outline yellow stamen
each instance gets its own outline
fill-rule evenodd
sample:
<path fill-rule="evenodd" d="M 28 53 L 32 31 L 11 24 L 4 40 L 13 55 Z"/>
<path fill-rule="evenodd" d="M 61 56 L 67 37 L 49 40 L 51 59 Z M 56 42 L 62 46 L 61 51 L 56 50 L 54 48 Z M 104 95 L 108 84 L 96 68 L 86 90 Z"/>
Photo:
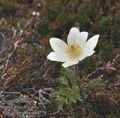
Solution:
<path fill-rule="evenodd" d="M 79 57 L 82 52 L 82 49 L 79 44 L 71 44 L 73 45 L 69 45 L 65 50 L 66 53 L 69 57 L 74 59 L 75 58 Z"/>

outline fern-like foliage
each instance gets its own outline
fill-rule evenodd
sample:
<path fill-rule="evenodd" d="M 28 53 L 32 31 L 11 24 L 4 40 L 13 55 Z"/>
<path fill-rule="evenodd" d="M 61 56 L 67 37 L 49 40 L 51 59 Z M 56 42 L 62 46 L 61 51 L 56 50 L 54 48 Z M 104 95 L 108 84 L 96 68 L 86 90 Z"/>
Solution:
<path fill-rule="evenodd" d="M 55 98 L 56 96 L 56 101 L 58 102 L 59 108 L 60 109 L 64 107 L 68 107 L 74 104 L 74 103 L 78 103 L 77 102 L 82 100 L 80 95 L 80 91 L 79 87 L 76 82 L 76 79 L 74 75 L 75 75 L 74 71 L 71 69 L 67 69 L 63 70 L 60 79 L 59 77 L 60 86 L 59 84 L 58 88 L 54 93 Z"/>

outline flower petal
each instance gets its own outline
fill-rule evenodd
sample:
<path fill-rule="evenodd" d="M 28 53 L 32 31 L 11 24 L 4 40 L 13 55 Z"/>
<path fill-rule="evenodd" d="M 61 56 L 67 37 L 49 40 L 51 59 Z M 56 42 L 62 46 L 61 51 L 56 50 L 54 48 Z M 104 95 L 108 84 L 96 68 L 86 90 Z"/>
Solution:
<path fill-rule="evenodd" d="M 65 53 L 65 49 L 67 46 L 67 44 L 65 42 L 58 38 L 50 38 L 50 44 L 52 48 L 55 52 L 55 54 L 57 58 L 60 62 L 64 62 L 68 60 L 68 58 Z"/>
<path fill-rule="evenodd" d="M 78 61 L 76 60 L 73 61 L 69 60 L 71 61 L 67 61 L 61 65 L 66 68 L 67 67 L 77 64 L 78 64 Z"/>
<path fill-rule="evenodd" d="M 87 57 L 93 55 L 95 51 L 93 50 L 87 51 L 89 50 L 85 50 L 81 56 L 79 57 L 79 61 L 81 61 Z"/>
<path fill-rule="evenodd" d="M 80 32 L 77 36 L 77 43 L 78 43 L 82 46 L 87 40 L 88 36 L 88 32 Z"/>
<path fill-rule="evenodd" d="M 58 54 L 54 52 L 51 52 L 47 57 L 49 60 L 54 61 L 64 62 L 68 60 L 68 58 L 62 54 Z"/>
<path fill-rule="evenodd" d="M 67 46 L 67 44 L 65 42 L 58 38 L 50 38 L 50 44 L 53 50 L 58 53 L 63 53 L 64 51 Z"/>
<path fill-rule="evenodd" d="M 76 43 L 77 37 L 77 36 L 79 33 L 79 29 L 75 27 L 71 28 L 69 33 L 67 39 L 68 44 L 72 44 Z"/>
<path fill-rule="evenodd" d="M 96 47 L 99 37 L 99 35 L 96 35 L 94 36 L 87 41 L 85 45 L 86 49 L 91 50 L 92 50 Z"/>
<path fill-rule="evenodd" d="M 59 61 L 56 56 L 55 52 L 51 52 L 47 57 L 49 60 L 54 61 Z"/>

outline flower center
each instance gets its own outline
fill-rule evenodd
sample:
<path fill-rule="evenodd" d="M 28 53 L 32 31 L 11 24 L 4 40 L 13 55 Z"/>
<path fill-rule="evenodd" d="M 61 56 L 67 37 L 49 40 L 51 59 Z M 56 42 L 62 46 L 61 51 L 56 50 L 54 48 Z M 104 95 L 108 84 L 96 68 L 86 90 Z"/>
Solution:
<path fill-rule="evenodd" d="M 79 44 L 71 44 L 73 45 L 69 45 L 65 50 L 66 53 L 69 57 L 74 59 L 75 58 L 79 57 L 82 52 L 82 49 Z"/>

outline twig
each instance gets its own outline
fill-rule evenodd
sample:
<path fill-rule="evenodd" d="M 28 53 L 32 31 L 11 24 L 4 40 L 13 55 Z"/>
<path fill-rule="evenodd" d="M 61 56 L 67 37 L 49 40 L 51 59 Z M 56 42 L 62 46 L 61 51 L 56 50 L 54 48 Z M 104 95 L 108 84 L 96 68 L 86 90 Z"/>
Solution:
<path fill-rule="evenodd" d="M 105 66 L 98 68 L 91 73 L 87 75 L 89 76 L 86 77 L 87 80 L 89 78 L 98 71 L 101 70 L 115 70 L 117 69 L 113 67 L 115 63 L 115 62 L 119 57 L 120 55 L 119 54 L 114 58 L 113 58 L 112 62 L 109 61 Z"/>
<path fill-rule="evenodd" d="M 66 116 L 70 116 L 75 112 L 83 110 L 80 108 L 82 107 L 79 107 L 75 108 L 68 112 L 64 113 L 63 113 L 59 111 L 52 113 L 44 115 L 39 116 L 42 118 L 51 117 L 57 116 L 59 117 Z"/>
<path fill-rule="evenodd" d="M 24 38 L 22 38 L 23 35 L 25 31 L 29 26 L 32 22 L 33 19 L 30 19 L 30 20 L 25 26 L 23 29 L 23 30 L 20 31 L 19 34 L 16 34 L 16 29 L 13 35 L 13 38 L 15 38 L 15 35 L 18 35 L 16 38 L 17 41 L 14 43 L 14 48 L 10 54 L 8 56 L 6 61 L 4 65 L 4 69 L 2 73 L 1 72 L 2 77 L 1 75 L 2 79 L 8 67 L 9 62 L 12 56 L 16 50 L 18 46 L 18 44 L 24 40 Z M 6 38 L 4 34 L 2 34 L 3 39 L 6 40 Z"/>

